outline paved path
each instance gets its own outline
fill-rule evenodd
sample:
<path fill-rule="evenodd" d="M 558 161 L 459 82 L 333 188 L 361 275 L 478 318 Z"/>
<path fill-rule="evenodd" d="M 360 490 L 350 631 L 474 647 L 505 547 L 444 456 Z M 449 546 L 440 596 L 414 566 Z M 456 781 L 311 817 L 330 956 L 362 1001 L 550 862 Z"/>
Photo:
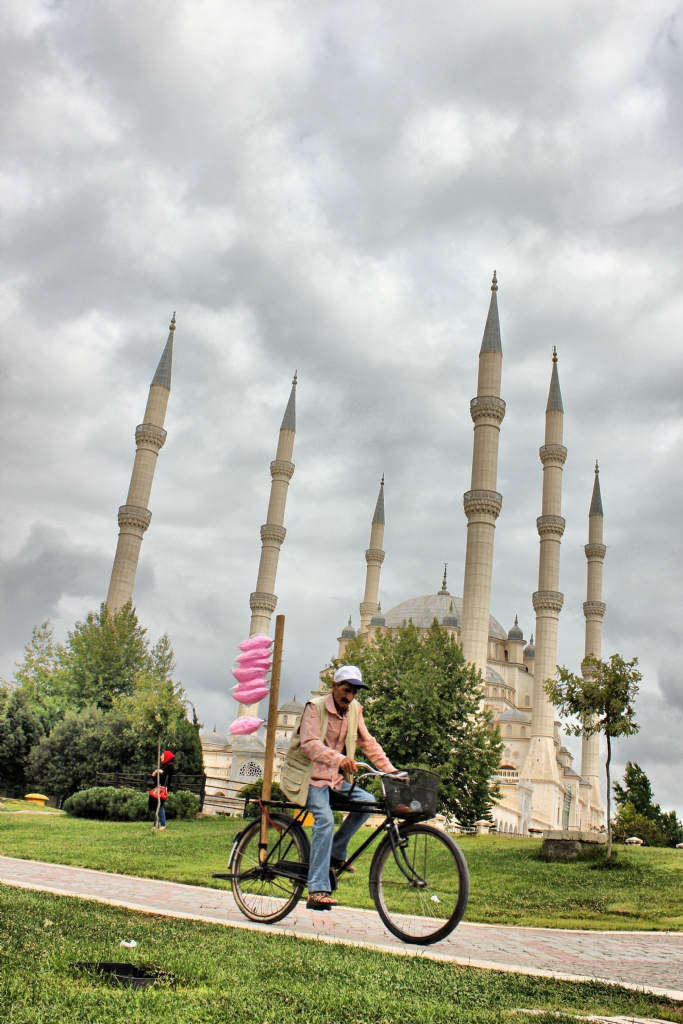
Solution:
<path fill-rule="evenodd" d="M 303 906 L 277 925 L 260 925 L 247 921 L 238 910 L 231 894 L 226 891 L 0 856 L 0 881 L 12 885 L 90 899 L 139 911 L 282 934 L 369 947 L 393 953 L 422 956 L 477 967 L 574 980 L 603 980 L 683 1000 L 683 933 L 573 931 L 462 923 L 447 939 L 431 947 L 407 946 L 388 933 L 375 912 L 342 907 L 330 913 L 310 912 Z"/>

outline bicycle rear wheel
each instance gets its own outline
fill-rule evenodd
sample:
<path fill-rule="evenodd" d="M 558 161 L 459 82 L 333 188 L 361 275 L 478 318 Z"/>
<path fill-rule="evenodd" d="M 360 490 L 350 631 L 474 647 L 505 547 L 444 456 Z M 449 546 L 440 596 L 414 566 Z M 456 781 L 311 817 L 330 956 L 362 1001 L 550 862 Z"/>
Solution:
<path fill-rule="evenodd" d="M 469 895 L 469 876 L 466 861 L 460 849 L 450 836 L 441 830 L 425 824 L 404 824 L 399 830 L 404 845 L 397 847 L 395 856 L 388 836 L 382 841 L 373 858 L 370 873 L 370 892 L 382 921 L 393 934 L 407 943 L 426 945 L 439 941 L 452 932 L 464 915 Z"/>
<path fill-rule="evenodd" d="M 308 868 L 310 845 L 303 828 L 288 815 L 271 813 L 268 828 L 268 850 L 265 865 L 259 862 L 260 816 L 241 833 L 232 852 L 229 869 L 232 876 L 232 892 L 240 910 L 251 920 L 268 923 L 279 921 L 292 911 L 301 897 L 305 885 Z"/>

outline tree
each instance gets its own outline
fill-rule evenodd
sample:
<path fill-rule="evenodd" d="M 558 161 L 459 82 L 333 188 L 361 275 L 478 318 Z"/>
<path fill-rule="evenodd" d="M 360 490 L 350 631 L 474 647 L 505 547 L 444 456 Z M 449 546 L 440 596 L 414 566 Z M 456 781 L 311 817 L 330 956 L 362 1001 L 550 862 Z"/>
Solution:
<path fill-rule="evenodd" d="M 457 640 L 435 621 L 423 637 L 411 621 L 388 635 L 378 630 L 369 640 L 362 635 L 349 643 L 343 659 L 333 661 L 334 668 L 341 664 L 359 665 L 370 688 L 364 700 L 364 718 L 396 767 L 422 767 L 436 772 L 441 778 L 440 805 L 443 810 L 456 816 L 460 823 L 468 825 L 489 814 L 491 804 L 500 795 L 492 778 L 499 766 L 502 747 L 497 729 L 492 728 L 492 713 L 482 705 L 481 674 L 473 665 L 467 665 Z"/>
<path fill-rule="evenodd" d="M 634 702 L 642 675 L 636 667 L 638 659 L 627 662 L 618 654 L 614 654 L 605 662 L 589 654 L 582 663 L 585 675 L 577 676 L 565 668 L 558 666 L 556 679 L 546 680 L 543 685 L 546 693 L 553 704 L 557 706 L 561 714 L 579 721 L 565 725 L 567 735 L 581 735 L 590 736 L 602 731 L 607 741 L 606 775 L 607 783 L 607 813 L 608 839 L 607 860 L 611 860 L 612 844 L 611 803 L 611 784 L 610 771 L 612 751 L 612 738 L 636 734 L 640 730 L 635 721 Z"/>
<path fill-rule="evenodd" d="M 22 797 L 26 794 L 26 771 L 31 749 L 39 740 L 44 733 L 43 725 L 27 694 L 23 690 L 2 684 L 0 688 L 0 786 L 9 796 Z"/>
<path fill-rule="evenodd" d="M 674 846 L 683 841 L 683 826 L 678 819 L 675 811 L 662 812 L 659 804 L 654 802 L 651 784 L 647 776 L 637 763 L 628 761 L 624 773 L 624 787 L 615 781 L 613 788 L 615 799 L 619 809 L 615 823 L 620 836 L 636 835 L 649 845 L 662 846 Z"/>
<path fill-rule="evenodd" d="M 6 685 L 13 689 L 20 689 L 39 717 L 45 731 L 49 732 L 55 722 L 61 718 L 68 704 L 64 691 L 64 680 L 59 657 L 59 647 L 54 644 L 53 632 L 50 622 L 48 619 L 33 629 L 31 639 L 25 646 L 23 662 L 17 665 L 11 682 Z"/>
<path fill-rule="evenodd" d="M 168 637 L 164 637 L 150 654 L 145 636 L 146 630 L 139 624 L 135 610 L 129 601 L 121 610 L 111 613 L 103 602 L 98 612 L 91 612 L 69 632 L 66 645 L 59 650 L 60 663 L 64 678 L 64 684 L 71 706 L 79 708 L 92 705 L 105 709 L 111 708 L 117 695 L 132 696 L 136 688 L 136 679 L 140 673 L 154 671 L 167 655 L 164 643 L 168 643 Z"/>

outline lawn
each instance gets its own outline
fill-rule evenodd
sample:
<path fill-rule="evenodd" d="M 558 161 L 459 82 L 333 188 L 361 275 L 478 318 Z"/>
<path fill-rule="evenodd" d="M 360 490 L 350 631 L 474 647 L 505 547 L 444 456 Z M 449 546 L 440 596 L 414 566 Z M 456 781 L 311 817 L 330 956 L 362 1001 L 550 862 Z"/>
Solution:
<path fill-rule="evenodd" d="M 539 860 L 540 841 L 481 836 L 461 839 L 471 876 L 471 897 L 465 920 L 483 922 L 570 928 L 588 928 L 630 930 L 683 930 L 683 850 L 618 847 L 616 865 L 611 871 L 593 863 L 551 864 Z M 225 871 L 233 837 L 243 822 L 218 816 L 187 822 L 170 822 L 168 831 L 155 836 L 148 824 L 111 823 L 69 818 L 63 815 L 20 815 L 0 812 L 0 854 L 201 885 L 226 886 L 210 877 L 213 872 Z M 358 863 L 358 875 L 344 878 L 338 895 L 346 905 L 371 908 L 366 877 L 372 853 L 370 849 Z"/>
<path fill-rule="evenodd" d="M 470 969 L 421 959 L 136 913 L 83 900 L 0 886 L 0 943 L 2 950 L 0 981 L 0 1012 L 6 1024 L 198 1024 L 423 1024 L 493 1024 L 531 1019 L 539 1024 L 557 1023 L 557 1010 L 569 1015 L 594 1013 L 656 1018 L 683 1022 L 683 1006 L 667 1000 L 598 983 L 576 984 L 501 972 Z M 175 985 L 134 991 L 90 976 L 68 966 L 78 960 L 117 960 L 161 967 L 176 976 Z M 511 1012 L 520 1008 L 549 1011 L 529 1018 Z M 122 949 L 119 944 L 122 939 L 138 942 L 135 950 Z"/>

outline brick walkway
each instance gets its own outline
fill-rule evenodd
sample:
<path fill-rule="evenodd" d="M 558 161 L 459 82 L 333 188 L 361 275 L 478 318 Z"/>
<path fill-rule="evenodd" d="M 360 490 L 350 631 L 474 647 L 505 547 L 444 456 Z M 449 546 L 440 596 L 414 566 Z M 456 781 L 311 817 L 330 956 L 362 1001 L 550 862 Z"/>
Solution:
<path fill-rule="evenodd" d="M 407 946 L 388 933 L 375 912 L 342 907 L 329 913 L 311 912 L 302 907 L 277 925 L 258 925 L 246 920 L 238 910 L 230 893 L 225 891 L 0 856 L 0 881 L 11 885 L 86 898 L 134 910 L 237 927 L 362 946 L 405 955 L 420 955 L 461 965 L 539 975 L 569 980 L 603 980 L 683 1000 L 683 933 L 573 931 L 462 923 L 447 939 L 431 947 Z"/>

